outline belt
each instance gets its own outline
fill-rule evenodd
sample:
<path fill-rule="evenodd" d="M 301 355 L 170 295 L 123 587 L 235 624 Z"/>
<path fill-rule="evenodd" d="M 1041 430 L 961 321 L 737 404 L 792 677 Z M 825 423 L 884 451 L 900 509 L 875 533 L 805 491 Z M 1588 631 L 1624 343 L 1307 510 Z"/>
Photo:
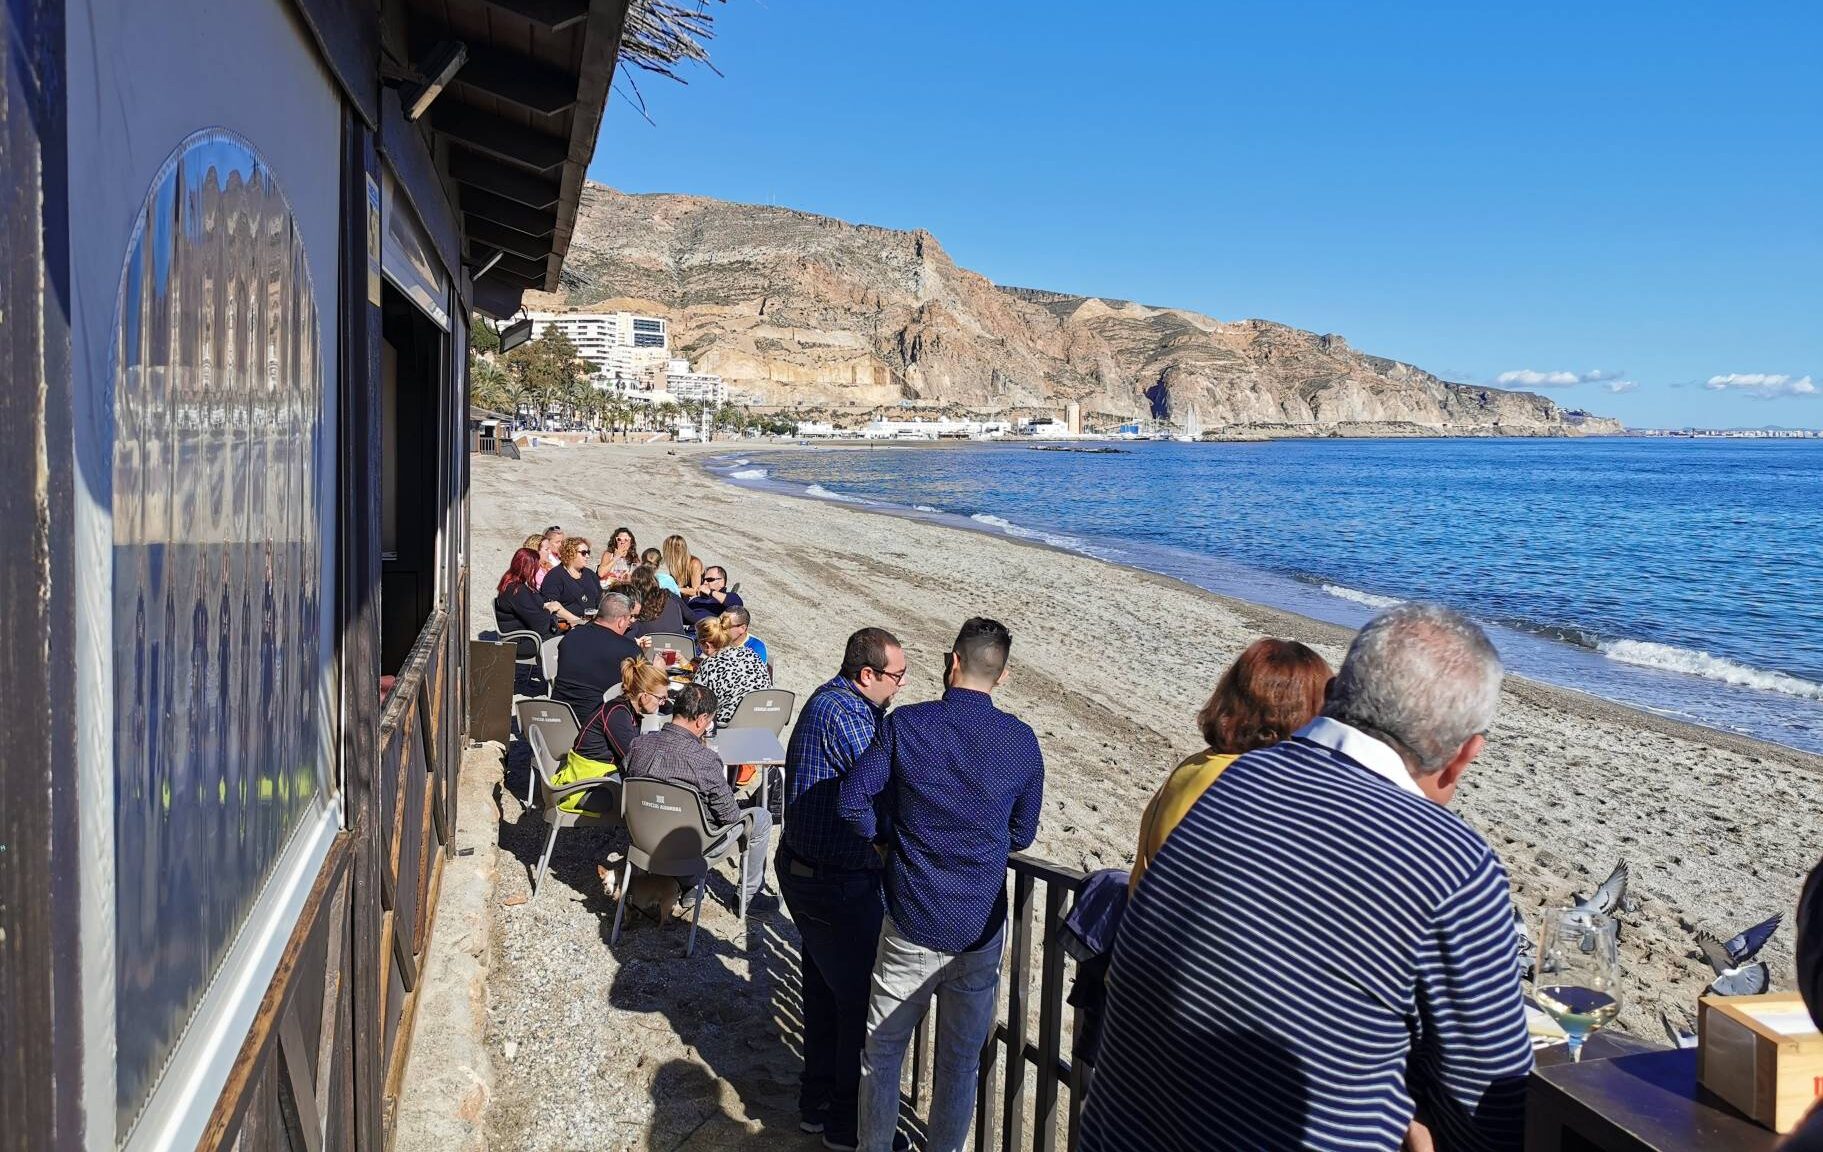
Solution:
<path fill-rule="evenodd" d="M 778 852 L 783 870 L 798 878 L 822 878 L 855 876 L 877 873 L 879 869 L 865 867 L 851 868 L 825 864 L 810 860 L 793 851 L 781 841 Z"/>

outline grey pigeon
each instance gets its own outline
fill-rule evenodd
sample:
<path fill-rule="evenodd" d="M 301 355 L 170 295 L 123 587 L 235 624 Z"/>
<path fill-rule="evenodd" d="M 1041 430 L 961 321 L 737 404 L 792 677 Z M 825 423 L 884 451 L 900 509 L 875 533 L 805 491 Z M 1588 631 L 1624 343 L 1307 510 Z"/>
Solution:
<path fill-rule="evenodd" d="M 1698 947 L 1714 971 L 1719 975 L 1740 967 L 1753 960 L 1782 924 L 1782 914 L 1776 914 L 1768 919 L 1747 929 L 1725 941 L 1721 941 L 1708 932 L 1701 932 L 1696 936 Z"/>
<path fill-rule="evenodd" d="M 1514 918 L 1517 941 L 1517 964 L 1522 981 L 1529 981 L 1533 980 L 1536 963 L 1536 946 L 1532 938 L 1526 918 L 1519 909 L 1514 908 Z"/>
<path fill-rule="evenodd" d="M 1720 996 L 1740 996 L 1759 995 L 1769 990 L 1771 981 L 1767 964 L 1762 961 L 1756 961 L 1744 967 L 1730 969 L 1717 976 L 1709 985 L 1707 991 Z"/>
<path fill-rule="evenodd" d="M 1626 893 L 1630 874 L 1629 866 L 1624 859 L 1619 861 L 1608 877 L 1591 896 L 1573 895 L 1575 907 L 1604 915 L 1614 915 Z"/>

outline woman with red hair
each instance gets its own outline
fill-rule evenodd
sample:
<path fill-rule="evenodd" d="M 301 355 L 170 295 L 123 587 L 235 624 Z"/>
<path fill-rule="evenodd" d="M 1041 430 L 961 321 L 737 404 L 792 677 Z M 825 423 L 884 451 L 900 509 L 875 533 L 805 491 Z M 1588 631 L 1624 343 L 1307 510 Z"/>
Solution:
<path fill-rule="evenodd" d="M 1318 715 L 1333 671 L 1317 652 L 1297 641 L 1263 638 L 1250 645 L 1226 671 L 1196 718 L 1208 747 L 1179 764 L 1153 797 L 1142 817 L 1138 847 L 1130 877 L 1131 892 L 1167 837 L 1222 771 L 1243 753 L 1281 742 Z"/>
<path fill-rule="evenodd" d="M 519 630 L 529 630 L 547 638 L 555 634 L 556 629 L 551 612 L 537 590 L 536 583 L 539 567 L 539 552 L 530 548 L 520 548 L 514 554 L 498 585 L 494 605 L 498 630 L 502 633 Z"/>

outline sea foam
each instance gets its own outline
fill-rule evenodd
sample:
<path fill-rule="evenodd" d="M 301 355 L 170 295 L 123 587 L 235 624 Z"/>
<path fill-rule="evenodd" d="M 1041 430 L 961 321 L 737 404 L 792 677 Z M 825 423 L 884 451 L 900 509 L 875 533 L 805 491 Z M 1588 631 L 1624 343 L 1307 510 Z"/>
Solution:
<path fill-rule="evenodd" d="M 1098 558 L 1107 558 L 1102 551 L 1091 547 L 1079 537 L 1028 528 L 992 514 L 977 513 L 970 516 L 971 520 L 992 528 L 1014 538 L 1038 541 L 1054 547 Z"/>
<path fill-rule="evenodd" d="M 811 484 L 805 488 L 805 494 L 811 497 L 833 501 L 861 505 L 873 505 L 877 502 L 858 497 L 837 492 L 825 488 L 818 484 Z"/>
<path fill-rule="evenodd" d="M 769 475 L 766 468 L 750 468 L 730 473 L 730 478 L 738 480 L 757 480 L 764 479 Z"/>
<path fill-rule="evenodd" d="M 1336 584 L 1324 583 L 1320 585 L 1322 591 L 1330 595 L 1375 609 L 1386 609 L 1404 602 L 1399 599 L 1371 593 Z"/>
<path fill-rule="evenodd" d="M 1607 658 L 1623 663 L 1675 672 L 1763 691 L 1770 691 L 1812 700 L 1823 700 L 1823 686 L 1785 673 L 1754 668 L 1704 651 L 1691 650 L 1658 643 L 1632 640 L 1602 642 L 1597 649 Z"/>

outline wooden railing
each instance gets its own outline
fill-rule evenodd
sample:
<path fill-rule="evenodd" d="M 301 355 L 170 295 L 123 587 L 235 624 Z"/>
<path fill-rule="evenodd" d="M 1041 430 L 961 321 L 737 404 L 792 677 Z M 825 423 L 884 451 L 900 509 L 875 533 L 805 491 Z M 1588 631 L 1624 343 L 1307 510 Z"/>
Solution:
<path fill-rule="evenodd" d="M 1065 1149 L 1075 1150 L 1082 1103 L 1092 1069 L 1072 1061 L 1064 1050 L 1065 1036 L 1075 1038 L 1082 1022 L 1065 1004 L 1067 960 L 1062 937 L 1064 920 L 1087 874 L 1024 854 L 1015 854 L 1008 860 L 1010 929 L 1006 951 L 1004 1007 L 984 1046 L 978 1071 L 974 1152 L 1017 1152 L 1028 1147 L 1038 1152 L 1056 1152 L 1061 1119 Z M 915 1114 L 927 1097 L 931 1075 L 932 1017 L 928 1013 L 917 1029 L 912 1048 L 911 1082 L 903 1098 Z M 1041 884 L 1043 911 L 1039 935 L 1033 936 Z M 1033 990 L 1033 949 L 1038 951 L 1038 986 Z M 1036 1039 L 1031 1026 L 1034 1010 L 1037 1016 Z"/>

